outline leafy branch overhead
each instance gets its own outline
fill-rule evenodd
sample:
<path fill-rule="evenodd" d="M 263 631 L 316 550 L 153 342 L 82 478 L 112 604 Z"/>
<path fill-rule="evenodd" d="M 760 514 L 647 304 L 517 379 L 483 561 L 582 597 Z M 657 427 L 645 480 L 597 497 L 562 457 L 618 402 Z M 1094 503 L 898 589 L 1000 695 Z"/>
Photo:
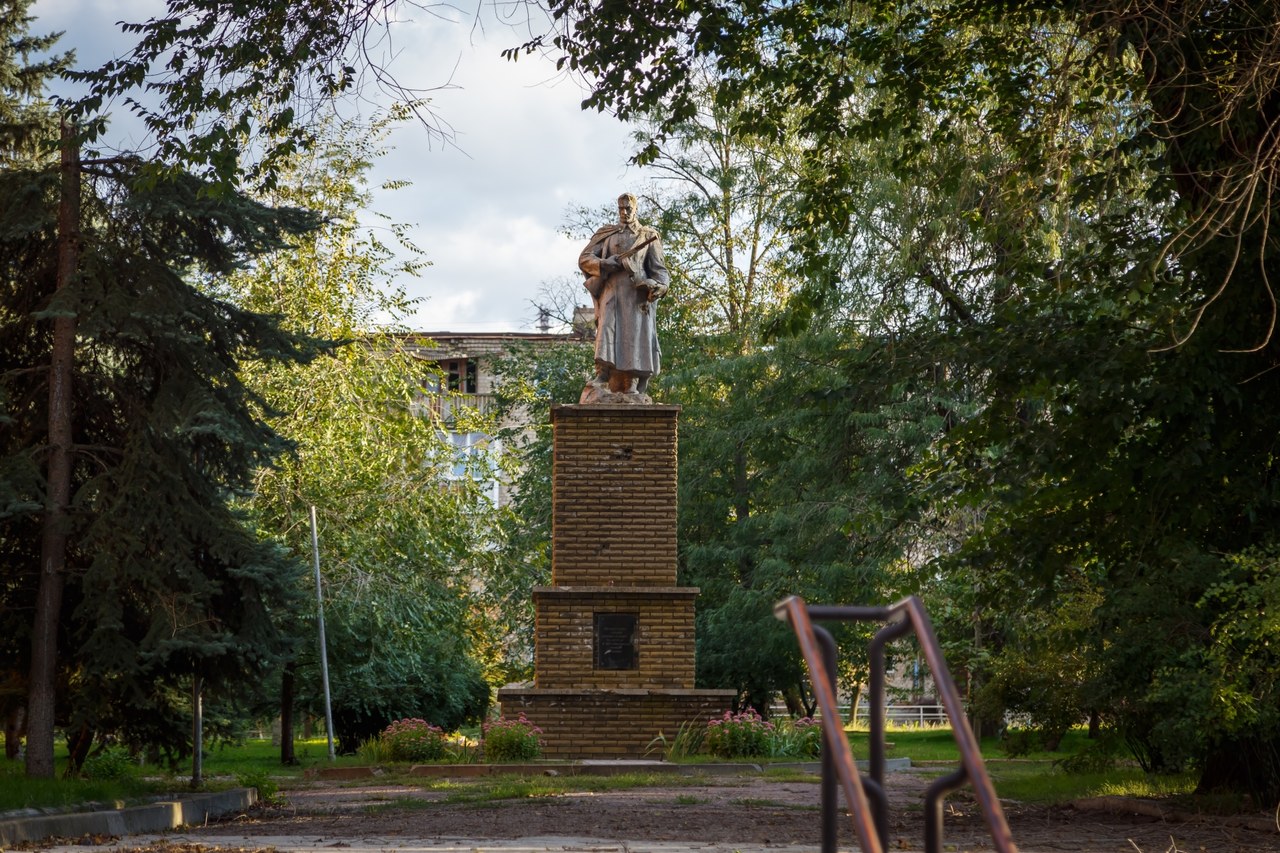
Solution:
<path fill-rule="evenodd" d="M 1035 192 L 1087 192 L 1101 180 L 1123 180 L 1123 175 L 1092 170 L 1088 163 L 1146 158 L 1159 165 L 1162 181 L 1152 186 L 1152 202 L 1178 201 L 1162 252 L 1138 266 L 1137 275 L 1150 281 L 1161 261 L 1240 234 L 1235 261 L 1228 259 L 1199 304 L 1212 305 L 1232 281 L 1237 263 L 1248 264 L 1260 251 L 1243 232 L 1268 222 L 1280 202 L 1270 190 L 1280 179 L 1280 41 L 1274 37 L 1278 15 L 1274 3 L 1201 0 L 1168 6 L 1133 0 L 1084 0 L 1078 2 L 947 0 L 898 4 L 832 2 L 787 4 L 669 0 L 632 4 L 577 0 L 552 0 L 553 30 L 526 43 L 522 50 L 544 50 L 593 83 L 593 92 L 583 105 L 635 119 L 661 107 L 667 133 L 697 113 L 700 68 L 709 63 L 725 81 L 716 97 L 724 104 L 745 104 L 738 129 L 777 139 L 794 128 L 809 143 L 814 175 L 806 216 L 809 224 L 842 227 L 851 177 L 838 155 L 844 140 L 899 140 L 896 173 L 907 176 L 930 151 L 951 146 L 977 121 L 996 145 L 1029 171 L 1049 177 Z M 1275 327 L 1274 295 L 1268 282 L 1262 299 L 1268 322 L 1242 331 L 1226 345 L 1247 348 L 1267 343 Z M 1062 136 L 1083 128 L 1095 136 L 1086 160 L 1062 149 Z M 1182 340 L 1199 323 L 1193 313 L 1190 324 L 1171 332 L 1170 342 Z M 1108 105 L 1125 104 L 1118 115 Z M 652 145 L 641 159 L 658 153 Z"/>
<path fill-rule="evenodd" d="M 124 32 L 138 37 L 132 51 L 97 68 L 72 72 L 71 78 L 90 84 L 92 94 L 68 106 L 95 139 L 104 131 L 102 110 L 119 98 L 143 121 L 155 140 L 154 160 L 194 169 L 225 184 L 272 187 L 291 155 L 316 143 L 315 122 L 338 98 L 357 95 L 370 82 L 411 108 L 425 126 L 442 137 L 450 131 L 422 98 L 427 88 L 403 86 L 389 70 L 391 59 L 405 46 L 396 41 L 397 7 L 430 8 L 407 0 L 312 0 L 305 3 L 277 0 L 261 3 L 230 3 L 223 0 L 169 0 L 165 14 L 142 22 L 120 22 Z"/>

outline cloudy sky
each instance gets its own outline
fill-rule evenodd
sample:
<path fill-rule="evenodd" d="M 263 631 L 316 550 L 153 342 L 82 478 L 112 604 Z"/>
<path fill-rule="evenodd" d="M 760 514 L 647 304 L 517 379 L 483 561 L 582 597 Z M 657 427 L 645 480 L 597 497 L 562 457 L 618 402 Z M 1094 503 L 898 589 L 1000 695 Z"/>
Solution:
<path fill-rule="evenodd" d="M 611 117 L 579 109 L 584 93 L 573 80 L 558 78 L 551 64 L 533 55 L 512 63 L 499 56 L 502 49 L 521 43 L 523 33 L 495 20 L 488 4 L 480 13 L 480 26 L 475 26 L 478 7 L 438 8 L 433 16 L 402 3 L 403 13 L 415 17 L 394 27 L 399 52 L 390 68 L 403 85 L 430 88 L 431 107 L 454 130 L 453 144 L 443 144 L 414 123 L 398 128 L 389 140 L 394 149 L 375 167 L 373 183 L 394 179 L 411 181 L 411 187 L 375 195 L 374 209 L 412 227 L 411 237 L 432 264 L 417 278 L 403 281 L 410 295 L 424 298 L 409 324 L 420 331 L 533 331 L 536 312 L 531 304 L 543 282 L 576 275 L 577 243 L 557 233 L 567 209 L 577 205 L 608 206 L 621 191 L 637 189 L 641 171 L 626 164 L 631 151 L 628 128 Z M 36 0 L 34 33 L 63 30 L 62 48 L 75 48 L 78 66 L 90 67 L 124 51 L 130 43 L 116 25 L 117 20 L 142 21 L 163 11 L 162 0 Z"/>

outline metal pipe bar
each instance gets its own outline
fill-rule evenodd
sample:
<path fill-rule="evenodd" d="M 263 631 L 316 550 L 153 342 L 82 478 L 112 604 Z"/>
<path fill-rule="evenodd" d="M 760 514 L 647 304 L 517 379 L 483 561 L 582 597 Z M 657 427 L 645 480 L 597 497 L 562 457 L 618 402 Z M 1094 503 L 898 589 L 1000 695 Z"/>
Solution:
<path fill-rule="evenodd" d="M 894 618 L 894 607 L 841 605 L 807 605 L 810 619 L 814 621 L 888 621 Z"/>
<path fill-rule="evenodd" d="M 931 623 L 919 598 L 910 596 L 889 607 L 829 606 L 807 607 L 801 598 L 792 595 L 775 605 L 775 616 L 790 622 L 798 638 L 823 715 L 824 743 L 829 743 L 837 773 L 852 809 L 851 816 L 864 853 L 882 853 L 887 843 L 887 802 L 881 785 L 884 773 L 883 728 L 884 714 L 883 645 L 913 628 L 933 677 L 960 753 L 961 769 L 936 783 L 939 793 L 927 804 L 926 835 L 933 833 L 940 851 L 941 837 L 941 799 L 953 779 L 971 783 L 997 853 L 1017 853 L 1004 813 L 965 715 L 962 700 L 950 674 Z M 865 621 L 882 620 L 894 623 L 880 630 L 868 651 L 873 656 L 870 707 L 872 734 L 872 775 L 864 781 L 858 774 L 835 704 L 835 692 L 828 682 L 834 667 L 820 659 L 810 618 L 834 621 Z M 866 837 L 867 791 L 875 791 L 883 817 L 871 817 L 877 831 L 876 847 Z M 879 726 L 879 763 L 876 759 L 877 726 Z M 879 655 L 879 668 L 873 659 Z M 827 807 L 824 793 L 824 817 Z M 938 822 L 930 829 L 930 820 Z"/>
<path fill-rule="evenodd" d="M 1000 853 L 1016 853 L 1016 848 L 1002 808 L 982 758 L 979 746 L 968 723 L 960 695 L 948 669 L 930 620 L 920 600 L 913 596 L 900 603 L 909 615 L 944 706 L 951 721 L 952 732 L 960 752 L 962 765 L 966 770 L 996 850 Z"/>
<path fill-rule="evenodd" d="M 822 776 L 820 793 L 822 813 L 822 853 L 838 853 L 838 776 L 835 766 L 835 751 L 825 747 L 822 751 Z M 834 693 L 836 686 L 834 682 L 838 650 L 836 642 L 832 634 L 824 628 L 814 626 L 813 633 L 819 644 L 829 676 L 832 680 L 831 687 Z"/>
<path fill-rule="evenodd" d="M 884 786 L 867 776 L 861 776 L 861 783 L 870 803 L 873 817 L 883 849 L 889 850 L 889 801 Z"/>
<path fill-rule="evenodd" d="M 955 771 L 932 781 L 926 790 L 924 809 L 925 828 L 924 837 L 924 853 L 942 853 L 943 828 L 943 802 L 947 794 L 962 787 L 969 779 L 967 771 L 962 767 Z"/>
<path fill-rule="evenodd" d="M 886 680 L 885 647 L 891 641 L 909 632 L 911 628 L 910 622 L 903 619 L 884 626 L 878 631 L 868 645 L 868 652 L 870 664 L 869 729 L 869 764 L 870 774 L 879 784 L 884 785 L 886 770 L 886 750 L 885 746 L 886 718 Z"/>
<path fill-rule="evenodd" d="M 803 657 L 810 671 L 812 686 L 821 711 L 825 747 L 831 751 L 847 804 L 851 807 L 851 817 L 855 834 L 864 853 L 884 853 L 865 792 L 837 709 L 835 693 L 831 688 L 831 681 L 814 635 L 807 610 L 802 599 L 792 595 L 775 606 L 775 614 L 789 621 L 797 637 Z"/>

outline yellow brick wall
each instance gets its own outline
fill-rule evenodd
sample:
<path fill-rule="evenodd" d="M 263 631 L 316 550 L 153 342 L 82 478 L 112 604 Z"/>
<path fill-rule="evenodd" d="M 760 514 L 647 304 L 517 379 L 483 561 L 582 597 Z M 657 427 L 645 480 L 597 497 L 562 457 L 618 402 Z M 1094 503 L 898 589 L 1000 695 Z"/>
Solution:
<path fill-rule="evenodd" d="M 693 688 L 695 671 L 694 608 L 697 588 L 542 587 L 534 590 L 536 617 L 535 642 L 535 686 L 542 688 Z M 630 613 L 638 616 L 634 640 L 637 668 L 628 670 L 594 669 L 594 619 L 595 613 Z"/>
<path fill-rule="evenodd" d="M 589 585 L 674 586 L 676 581 L 677 418 L 680 407 L 660 405 L 569 405 L 552 407 L 554 434 L 552 551 L 552 583 L 556 586 Z"/>

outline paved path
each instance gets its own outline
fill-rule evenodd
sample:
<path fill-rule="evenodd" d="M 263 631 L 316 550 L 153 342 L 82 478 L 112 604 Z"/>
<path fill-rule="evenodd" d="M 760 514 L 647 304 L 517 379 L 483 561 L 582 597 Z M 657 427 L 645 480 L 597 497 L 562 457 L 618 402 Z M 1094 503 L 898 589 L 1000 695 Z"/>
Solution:
<path fill-rule="evenodd" d="M 220 836 L 212 839 L 197 832 L 188 833 L 177 832 L 161 835 L 129 836 L 108 844 L 86 847 L 82 843 L 38 848 L 49 853 L 103 853 L 153 848 L 165 845 L 186 845 L 188 853 L 195 847 L 208 851 L 212 846 L 242 850 L 274 849 L 283 853 L 411 853 L 815 853 L 813 845 L 745 845 L 728 843 L 622 842 L 587 838 L 543 836 L 501 841 L 481 841 L 453 838 L 429 839 L 406 839 L 402 837 L 329 838 L 311 839 L 294 836 Z"/>

